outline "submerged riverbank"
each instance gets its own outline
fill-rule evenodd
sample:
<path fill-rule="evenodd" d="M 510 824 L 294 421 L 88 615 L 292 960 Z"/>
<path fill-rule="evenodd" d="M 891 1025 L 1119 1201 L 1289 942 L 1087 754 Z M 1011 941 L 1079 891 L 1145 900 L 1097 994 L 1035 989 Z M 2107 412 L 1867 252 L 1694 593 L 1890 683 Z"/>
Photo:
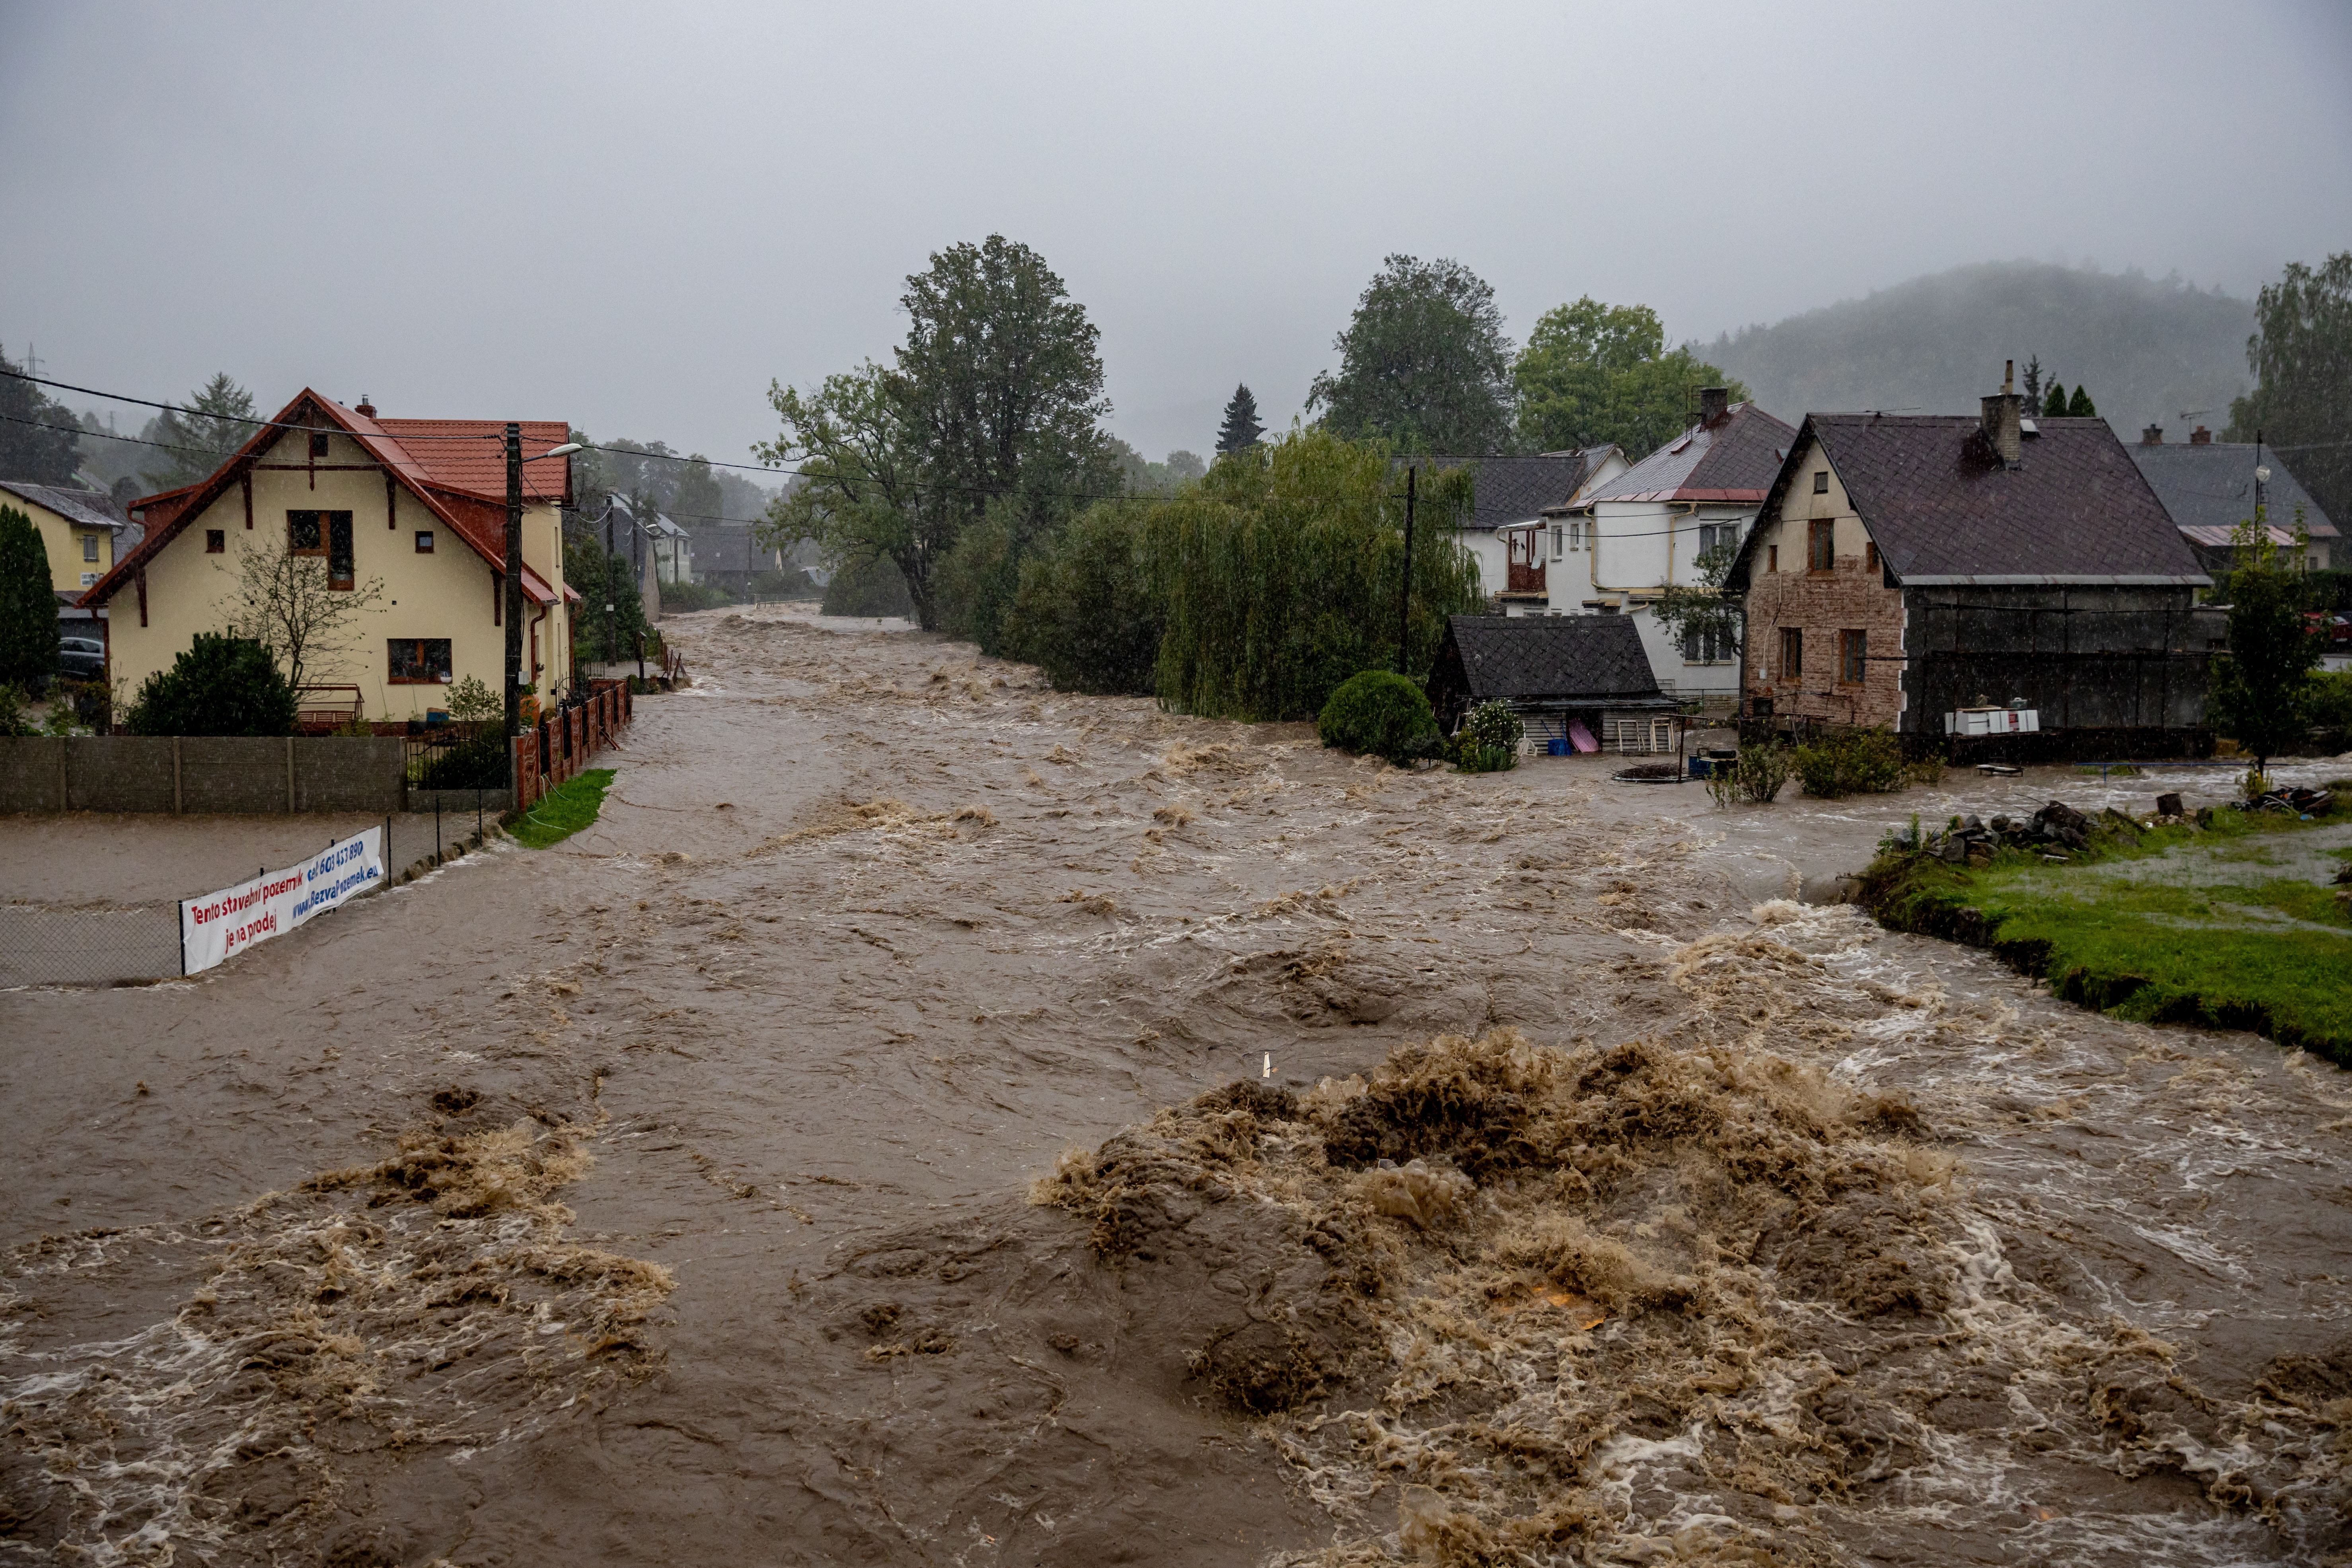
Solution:
<path fill-rule="evenodd" d="M 2054 995 L 2127 1019 L 2251 1030 L 2352 1066 L 2352 908 L 2333 879 L 2352 862 L 2352 814 L 2339 809 L 2315 820 L 2270 812 L 2221 809 L 2178 823 L 2133 819 L 2113 810 L 2082 820 L 2078 844 L 1981 839 L 1976 855 L 1949 861 L 1916 837 L 1890 842 L 1862 878 L 1858 901 L 1885 925 L 1986 948 L 2022 973 L 2047 979 Z"/>

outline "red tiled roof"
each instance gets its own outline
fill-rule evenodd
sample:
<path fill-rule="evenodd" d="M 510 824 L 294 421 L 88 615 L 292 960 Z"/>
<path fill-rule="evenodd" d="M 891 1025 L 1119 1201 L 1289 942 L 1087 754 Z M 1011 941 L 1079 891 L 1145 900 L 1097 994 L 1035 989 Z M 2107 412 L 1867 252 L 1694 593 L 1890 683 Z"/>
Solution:
<path fill-rule="evenodd" d="M 306 407 L 317 411 L 359 443 L 496 571 L 504 564 L 505 488 L 503 454 L 500 441 L 462 437 L 503 435 L 503 422 L 422 420 L 377 422 L 306 388 L 207 479 L 196 484 L 131 502 L 128 510 L 146 525 L 146 538 L 79 597 L 81 605 L 103 605 L 181 530 L 236 480 L 237 475 L 303 421 L 296 418 Z M 560 500 L 568 488 L 568 458 L 544 458 L 524 464 L 523 490 L 526 500 Z M 525 452 L 567 442 L 570 426 L 562 421 L 527 421 L 522 426 Z M 552 604 L 555 593 L 526 565 L 523 584 L 539 603 Z M 494 470 L 495 487 L 485 491 L 476 480 Z M 401 441 L 386 426 L 403 426 L 413 445 Z M 426 436 L 452 436 L 459 439 L 426 439 Z M 565 597 L 579 597 L 567 585 Z"/>
<path fill-rule="evenodd" d="M 402 445 L 436 484 L 501 500 L 507 495 L 502 420 L 377 419 L 372 425 Z M 565 498 L 570 467 L 564 459 L 532 457 L 570 441 L 569 426 L 564 421 L 522 421 L 522 491 L 526 500 L 560 501 Z"/>

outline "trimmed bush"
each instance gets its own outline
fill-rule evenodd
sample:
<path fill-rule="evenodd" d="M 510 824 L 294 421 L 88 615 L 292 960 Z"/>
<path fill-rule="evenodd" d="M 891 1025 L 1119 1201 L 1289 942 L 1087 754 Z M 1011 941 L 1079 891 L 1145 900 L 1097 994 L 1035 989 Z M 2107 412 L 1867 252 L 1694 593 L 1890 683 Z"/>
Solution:
<path fill-rule="evenodd" d="M 292 734 L 297 721 L 297 699 L 267 647 L 257 640 L 200 632 L 170 669 L 150 675 L 127 714 L 127 725 L 132 733 L 146 735 L 268 736 Z"/>
<path fill-rule="evenodd" d="M 1864 793 L 1891 793 L 1906 787 L 1906 772 L 1899 743 L 1893 734 L 1882 728 L 1834 731 L 1797 748 L 1790 761 L 1809 796 L 1830 799 Z"/>
<path fill-rule="evenodd" d="M 10 507 L 0 507 L 0 680 L 21 688 L 27 695 L 37 697 L 58 672 L 59 643 L 58 611 L 46 546 L 27 513 Z"/>
<path fill-rule="evenodd" d="M 1348 679 L 1335 689 L 1318 715 L 1318 727 L 1322 744 L 1362 754 L 1379 755 L 1399 765 L 1425 752 L 1438 731 L 1432 705 L 1418 686 L 1392 671 L 1365 670 Z"/>

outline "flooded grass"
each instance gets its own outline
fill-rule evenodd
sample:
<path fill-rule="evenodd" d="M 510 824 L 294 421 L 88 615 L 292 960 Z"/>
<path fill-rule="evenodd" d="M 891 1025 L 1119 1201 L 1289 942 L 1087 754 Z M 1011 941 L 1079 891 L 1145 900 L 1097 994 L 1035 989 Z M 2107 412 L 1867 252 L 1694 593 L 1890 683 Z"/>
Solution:
<path fill-rule="evenodd" d="M 511 837 L 529 848 L 544 849 L 596 822 L 604 797 L 615 776 L 613 769 L 593 769 L 584 771 L 542 798 L 510 828 Z"/>
<path fill-rule="evenodd" d="M 2299 841 L 2315 830 L 2340 834 L 2344 825 L 2223 812 L 2205 828 L 2166 825 L 2132 836 L 2103 831 L 2090 850 L 2065 863 L 2049 862 L 2032 850 L 2002 849 L 1987 867 L 1955 867 L 1927 856 L 1895 852 L 1883 856 L 1865 879 L 1865 903 L 1886 925 L 1987 945 L 2025 971 L 2048 976 L 2057 995 L 2129 1019 L 2254 1029 L 2352 1065 L 2352 990 L 2344 978 L 2352 961 L 2352 909 L 2315 875 L 2347 852 L 2342 847 Z M 2314 870 L 2311 879 L 2278 871 Z"/>

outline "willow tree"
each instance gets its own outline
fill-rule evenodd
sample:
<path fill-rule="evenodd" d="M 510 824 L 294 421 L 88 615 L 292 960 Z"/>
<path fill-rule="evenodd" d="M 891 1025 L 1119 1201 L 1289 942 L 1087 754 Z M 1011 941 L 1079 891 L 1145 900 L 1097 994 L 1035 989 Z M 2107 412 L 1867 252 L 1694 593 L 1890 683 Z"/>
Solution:
<path fill-rule="evenodd" d="M 1464 468 L 1420 476 L 1406 648 L 1400 666 L 1396 638 L 1405 560 L 1406 478 L 1385 443 L 1352 443 L 1323 429 L 1310 429 L 1221 458 L 1202 482 L 1144 512 L 1140 550 L 1161 626 L 1156 669 L 1157 697 L 1171 710 L 1249 721 L 1311 719 L 1339 683 L 1363 669 L 1399 668 L 1416 680 L 1425 679 L 1443 637 L 1446 615 L 1474 611 L 1482 604 L 1475 561 L 1456 537 L 1459 518 L 1470 506 L 1470 478 Z"/>

